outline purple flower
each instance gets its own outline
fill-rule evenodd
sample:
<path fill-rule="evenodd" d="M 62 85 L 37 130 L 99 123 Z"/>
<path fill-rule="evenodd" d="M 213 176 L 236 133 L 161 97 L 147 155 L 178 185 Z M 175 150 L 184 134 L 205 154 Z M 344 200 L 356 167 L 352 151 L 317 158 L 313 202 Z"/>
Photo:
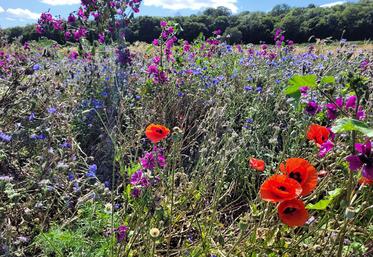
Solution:
<path fill-rule="evenodd" d="M 334 146 L 334 144 L 329 140 L 327 141 L 321 145 L 319 152 L 319 157 L 323 158 L 329 151 L 331 151 Z"/>
<path fill-rule="evenodd" d="M 143 174 L 142 170 L 139 170 L 137 171 L 133 174 L 132 175 L 130 181 L 130 182 L 132 185 L 136 185 L 140 183 L 142 178 L 143 178 Z"/>
<path fill-rule="evenodd" d="M 164 28 L 167 26 L 167 22 L 165 21 L 161 21 L 160 24 L 161 27 Z"/>
<path fill-rule="evenodd" d="M 71 23 L 69 24 L 74 23 L 75 23 L 76 19 L 77 18 L 73 15 L 75 14 L 70 13 L 70 15 L 68 17 L 68 23 Z"/>
<path fill-rule="evenodd" d="M 366 71 L 369 65 L 369 61 L 370 60 L 366 59 L 362 61 L 360 65 L 360 69 L 363 71 Z"/>
<path fill-rule="evenodd" d="M 303 86 L 299 88 L 299 92 L 300 91 L 302 95 L 306 95 L 309 89 L 309 87 L 305 86 Z"/>
<path fill-rule="evenodd" d="M 316 104 L 318 103 L 314 101 L 310 101 L 307 104 L 306 108 L 305 106 L 305 112 L 308 114 L 313 116 L 314 115 L 320 111 L 320 108 L 318 104 Z"/>
<path fill-rule="evenodd" d="M 149 152 L 146 152 L 142 159 L 141 157 L 140 160 L 140 161 L 143 168 L 146 169 L 152 170 L 154 169 L 156 164 L 154 158 L 155 160 L 153 153 Z"/>
<path fill-rule="evenodd" d="M 150 186 L 150 183 L 148 178 L 147 177 L 143 177 L 143 179 L 142 177 L 140 181 L 141 187 L 142 187 L 146 188 Z"/>
<path fill-rule="evenodd" d="M 98 36 L 98 41 L 100 44 L 104 44 L 105 40 L 105 36 L 104 33 L 99 33 Z"/>
<path fill-rule="evenodd" d="M 128 227 L 123 225 L 122 225 L 118 227 L 116 233 L 117 231 L 117 241 L 120 242 L 124 240 L 127 235 Z"/>
<path fill-rule="evenodd" d="M 94 165 L 90 165 L 87 173 L 86 174 L 87 177 L 94 177 L 96 176 L 97 166 L 96 164 L 92 164 Z"/>
<path fill-rule="evenodd" d="M 0 132 L 0 139 L 5 142 L 10 142 L 12 138 L 12 136 L 10 135 L 8 135 L 4 133 L 1 131 Z"/>
<path fill-rule="evenodd" d="M 160 168 L 164 168 L 166 165 L 166 159 L 161 150 L 154 148 L 152 152 L 146 152 L 145 154 L 140 160 L 142 167 L 145 169 L 153 170 L 156 166 L 157 164 Z M 157 161 L 155 157 L 155 156 L 157 156 Z"/>
<path fill-rule="evenodd" d="M 252 89 L 252 87 L 250 86 L 245 86 L 244 89 L 246 91 L 251 91 Z"/>
<path fill-rule="evenodd" d="M 363 107 L 359 107 L 357 112 L 356 114 L 356 118 L 359 120 L 364 120 L 366 116 L 365 111 L 361 108 Z"/>
<path fill-rule="evenodd" d="M 159 46 L 159 40 L 158 39 L 154 39 L 152 43 L 154 46 Z"/>
<path fill-rule="evenodd" d="M 367 178 L 369 179 L 373 179 L 373 158 L 372 145 L 371 141 L 367 140 L 365 144 L 355 144 L 355 150 L 359 153 L 357 154 L 348 156 L 346 159 L 349 163 L 350 170 L 355 171 L 359 171 L 362 167 L 362 175 Z"/>
<path fill-rule="evenodd" d="M 355 109 L 356 107 L 356 103 L 357 97 L 355 95 L 351 95 L 353 96 L 350 96 L 347 98 L 345 106 L 347 110 L 350 109 Z"/>
<path fill-rule="evenodd" d="M 134 198 L 136 198 L 140 197 L 141 193 L 141 189 L 137 187 L 136 187 L 132 189 L 131 194 Z"/>

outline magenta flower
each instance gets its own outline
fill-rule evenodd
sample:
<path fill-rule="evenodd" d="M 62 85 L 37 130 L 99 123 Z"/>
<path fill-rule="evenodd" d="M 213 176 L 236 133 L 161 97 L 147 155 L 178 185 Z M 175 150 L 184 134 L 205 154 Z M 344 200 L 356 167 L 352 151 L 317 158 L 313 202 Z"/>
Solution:
<path fill-rule="evenodd" d="M 347 110 L 351 109 L 355 109 L 356 107 L 356 103 L 357 97 L 354 95 L 352 95 L 348 97 L 346 101 L 346 105 L 345 106 Z"/>
<path fill-rule="evenodd" d="M 70 39 L 72 35 L 71 32 L 67 31 L 64 33 L 64 36 L 66 41 Z"/>
<path fill-rule="evenodd" d="M 338 114 L 338 109 L 343 107 L 343 99 L 344 98 L 340 97 L 336 99 L 335 104 L 334 103 L 330 103 L 326 105 L 327 111 L 327 118 L 331 120 L 333 120 L 337 118 Z"/>
<path fill-rule="evenodd" d="M 128 228 L 129 227 L 122 225 L 118 227 L 116 231 L 117 233 L 117 241 L 120 242 L 124 240 L 127 235 Z"/>
<path fill-rule="evenodd" d="M 160 63 L 161 59 L 159 56 L 155 56 L 153 59 L 153 63 L 157 65 Z"/>
<path fill-rule="evenodd" d="M 212 32 L 214 33 L 212 34 L 217 35 L 221 35 L 222 31 L 221 29 L 218 29 Z"/>
<path fill-rule="evenodd" d="M 160 24 L 161 28 L 165 28 L 167 26 L 167 22 L 165 21 L 161 21 Z"/>
<path fill-rule="evenodd" d="M 337 109 L 342 109 L 343 107 L 346 111 L 355 110 L 357 102 L 357 97 L 354 95 L 352 95 L 347 98 L 345 104 L 342 97 L 337 98 L 335 102 L 335 105 L 334 103 L 330 103 L 326 104 L 327 113 L 327 118 L 331 120 L 332 120 L 336 119 L 339 114 L 339 110 Z M 365 119 L 365 112 L 362 108 L 360 105 L 356 114 L 356 119 L 361 120 Z"/>
<path fill-rule="evenodd" d="M 319 151 L 319 157 L 321 158 L 325 157 L 326 154 L 331 151 L 334 146 L 334 144 L 329 140 L 325 142 L 326 143 L 321 144 Z"/>
<path fill-rule="evenodd" d="M 140 157 L 140 162 L 143 168 L 145 169 L 152 170 L 158 165 L 158 167 L 163 168 L 166 166 L 166 159 L 163 153 L 162 149 L 159 149 L 156 147 L 155 146 L 152 152 L 146 152 L 144 156 L 141 159 Z M 157 160 L 156 158 L 157 156 Z"/>
<path fill-rule="evenodd" d="M 98 36 L 98 41 L 100 44 L 104 44 L 105 40 L 105 36 L 104 33 L 99 33 Z"/>
<path fill-rule="evenodd" d="M 76 16 L 75 18 L 74 14 L 70 13 L 70 15 L 68 17 L 68 23 L 71 24 L 76 22 Z"/>
<path fill-rule="evenodd" d="M 140 183 L 143 177 L 143 173 L 142 170 L 139 170 L 137 171 L 133 174 L 132 175 L 130 181 L 130 182 L 132 185 L 136 185 Z"/>
<path fill-rule="evenodd" d="M 362 174 L 364 177 L 369 179 L 373 179 L 373 159 L 372 144 L 370 140 L 367 140 L 365 144 L 355 144 L 355 150 L 359 153 L 357 154 L 348 156 L 346 159 L 349 163 L 350 170 L 355 171 L 359 171 L 362 167 Z"/>
<path fill-rule="evenodd" d="M 70 59 L 72 60 L 76 60 L 77 59 L 79 55 L 78 52 L 74 51 L 72 51 L 69 56 Z"/>
<path fill-rule="evenodd" d="M 309 101 L 306 106 L 305 108 L 305 112 L 310 115 L 312 116 L 316 114 L 320 111 L 320 108 L 318 104 L 316 103 L 318 102 L 313 101 Z"/>
<path fill-rule="evenodd" d="M 154 46 L 159 46 L 159 40 L 158 39 L 154 39 L 152 43 Z"/>
<path fill-rule="evenodd" d="M 356 118 L 359 120 L 364 120 L 366 116 L 365 111 L 361 108 L 363 107 L 359 107 L 357 112 L 356 114 Z"/>
<path fill-rule="evenodd" d="M 131 194 L 134 198 L 136 198 L 140 197 L 141 193 L 142 192 L 140 188 L 136 187 L 132 189 Z"/>
<path fill-rule="evenodd" d="M 299 88 L 299 90 L 303 96 L 307 95 L 308 90 L 309 92 L 309 87 L 305 86 L 303 86 Z"/>
<path fill-rule="evenodd" d="M 152 74 L 158 74 L 159 70 L 158 72 L 158 67 L 155 65 L 149 65 L 147 71 L 147 73 Z"/>

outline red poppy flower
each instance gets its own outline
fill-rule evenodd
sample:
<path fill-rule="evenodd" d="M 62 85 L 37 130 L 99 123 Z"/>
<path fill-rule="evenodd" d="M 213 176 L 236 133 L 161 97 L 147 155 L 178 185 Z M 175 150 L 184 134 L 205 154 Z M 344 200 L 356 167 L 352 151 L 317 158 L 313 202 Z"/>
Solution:
<path fill-rule="evenodd" d="M 292 199 L 294 200 L 285 201 L 279 204 L 278 209 L 278 213 L 281 221 L 285 224 L 292 227 L 299 226 L 301 226 L 305 224 L 309 217 L 308 212 L 305 208 L 305 204 L 301 200 L 297 199 Z"/>
<path fill-rule="evenodd" d="M 280 167 L 281 172 L 285 174 L 289 177 L 297 181 L 302 187 L 302 191 L 301 195 L 303 196 L 307 195 L 312 192 L 315 188 L 317 184 L 318 179 L 318 175 L 317 171 L 307 160 L 300 158 L 290 158 L 286 160 L 285 164 L 281 164 Z"/>
<path fill-rule="evenodd" d="M 319 124 L 311 124 L 309 127 L 307 134 L 307 139 L 310 140 L 311 140 L 320 145 L 324 143 L 328 140 L 330 133 L 330 132 L 326 127 L 318 125 Z"/>
<path fill-rule="evenodd" d="M 250 168 L 254 169 L 258 171 L 264 171 L 265 167 L 265 162 L 263 160 L 254 158 L 250 158 L 249 163 Z"/>
<path fill-rule="evenodd" d="M 295 180 L 288 177 L 284 175 L 273 175 L 265 180 L 260 189 L 260 195 L 263 200 L 271 202 L 279 202 L 296 198 L 301 195 L 302 189 L 300 184 Z"/>
<path fill-rule="evenodd" d="M 145 133 L 148 139 L 152 141 L 153 143 L 157 143 L 166 138 L 170 132 L 170 130 L 166 127 L 162 125 L 152 124 L 150 124 L 146 129 Z"/>

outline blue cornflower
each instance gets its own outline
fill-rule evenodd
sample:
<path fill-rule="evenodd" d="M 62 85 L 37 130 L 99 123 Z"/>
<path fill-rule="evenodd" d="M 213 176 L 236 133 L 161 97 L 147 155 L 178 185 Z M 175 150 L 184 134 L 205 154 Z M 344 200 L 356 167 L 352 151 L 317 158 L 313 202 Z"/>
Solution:
<path fill-rule="evenodd" d="M 8 135 L 0 131 L 0 139 L 6 142 L 10 142 L 12 138 L 12 136 L 10 135 Z"/>
<path fill-rule="evenodd" d="M 250 86 L 245 86 L 244 89 L 246 91 L 251 91 L 252 89 L 252 87 Z"/>
<path fill-rule="evenodd" d="M 68 175 L 68 179 L 69 181 L 73 181 L 75 178 L 73 173 L 71 172 L 69 172 Z"/>
<path fill-rule="evenodd" d="M 73 191 L 75 192 L 79 192 L 80 190 L 80 188 L 78 182 L 74 182 L 73 185 Z"/>
<path fill-rule="evenodd" d="M 33 121 L 34 120 L 36 116 L 34 112 L 33 112 L 29 115 L 28 119 L 29 121 Z"/>
<path fill-rule="evenodd" d="M 71 148 L 71 144 L 68 142 L 66 141 L 59 146 L 62 148 Z"/>
<path fill-rule="evenodd" d="M 261 88 L 260 86 L 256 88 L 256 92 L 261 93 L 262 91 L 262 86 Z"/>
<path fill-rule="evenodd" d="M 33 67 L 33 70 L 36 71 L 40 70 L 40 65 L 39 64 L 35 64 Z"/>
<path fill-rule="evenodd" d="M 46 139 L 46 135 L 45 134 L 35 135 L 37 134 L 33 134 L 29 137 L 32 139 L 38 140 L 42 140 Z"/>
<path fill-rule="evenodd" d="M 103 102 L 99 100 L 95 99 L 92 99 L 92 105 L 93 105 L 95 109 L 99 109 L 103 108 Z"/>
<path fill-rule="evenodd" d="M 97 166 L 96 164 L 92 164 L 94 165 L 90 165 L 87 173 L 86 174 L 87 177 L 94 177 L 96 176 Z"/>
<path fill-rule="evenodd" d="M 48 113 L 53 114 L 58 110 L 54 107 L 50 107 L 47 109 Z"/>

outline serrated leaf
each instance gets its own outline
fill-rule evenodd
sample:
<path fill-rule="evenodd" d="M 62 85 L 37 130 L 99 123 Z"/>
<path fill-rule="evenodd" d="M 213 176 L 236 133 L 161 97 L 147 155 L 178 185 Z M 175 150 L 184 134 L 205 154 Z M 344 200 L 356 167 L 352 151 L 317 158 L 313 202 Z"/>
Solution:
<path fill-rule="evenodd" d="M 331 130 L 335 133 L 340 133 L 352 131 L 356 131 L 360 132 L 366 136 L 371 137 L 373 137 L 373 128 L 371 128 L 365 123 L 361 121 L 353 119 L 347 118 L 343 118 L 337 120 Z"/>
<path fill-rule="evenodd" d="M 315 210 L 325 210 L 334 199 L 342 192 L 341 188 L 338 188 L 334 190 L 329 192 L 328 191 L 328 196 L 325 197 L 325 198 L 314 204 L 308 204 L 306 207 L 306 209 Z"/>

